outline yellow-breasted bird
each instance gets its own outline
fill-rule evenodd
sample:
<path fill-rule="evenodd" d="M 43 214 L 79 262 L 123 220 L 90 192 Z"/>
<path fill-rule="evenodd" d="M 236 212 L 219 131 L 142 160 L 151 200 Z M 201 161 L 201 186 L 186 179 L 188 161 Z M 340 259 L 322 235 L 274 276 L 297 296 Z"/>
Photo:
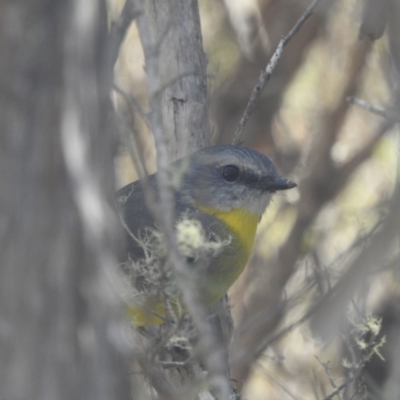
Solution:
<path fill-rule="evenodd" d="M 223 297 L 244 269 L 252 250 L 258 223 L 276 191 L 294 188 L 296 184 L 280 177 L 274 165 L 265 155 L 247 148 L 229 145 L 205 148 L 171 164 L 171 178 L 180 181 L 175 190 L 175 204 L 176 228 L 181 251 L 186 258 L 188 269 L 197 273 L 196 282 L 206 306 L 211 306 Z M 129 308 L 129 314 L 136 326 L 145 326 L 163 324 L 168 313 L 165 303 L 165 296 L 159 286 L 149 283 L 155 276 L 158 280 L 162 274 L 160 267 L 154 265 L 154 259 L 163 257 L 153 253 L 163 253 L 162 246 L 153 217 L 146 205 L 143 185 L 139 180 L 124 187 L 118 191 L 118 202 L 126 230 L 126 259 L 128 264 L 133 262 L 134 284 L 141 292 L 136 303 Z M 148 185 L 151 190 L 156 188 L 155 174 L 148 176 Z M 179 298 L 175 298 L 173 308 L 178 314 L 181 307 Z"/>

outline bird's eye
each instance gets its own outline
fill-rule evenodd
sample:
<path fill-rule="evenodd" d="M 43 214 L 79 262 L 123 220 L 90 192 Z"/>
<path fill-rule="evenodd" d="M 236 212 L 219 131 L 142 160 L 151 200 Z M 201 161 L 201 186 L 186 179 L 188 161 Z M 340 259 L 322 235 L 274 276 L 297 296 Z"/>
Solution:
<path fill-rule="evenodd" d="M 226 180 L 228 182 L 233 182 L 237 180 L 239 176 L 239 169 L 237 166 L 233 165 L 226 165 L 228 166 L 224 166 L 221 170 L 221 174 L 225 181 Z"/>

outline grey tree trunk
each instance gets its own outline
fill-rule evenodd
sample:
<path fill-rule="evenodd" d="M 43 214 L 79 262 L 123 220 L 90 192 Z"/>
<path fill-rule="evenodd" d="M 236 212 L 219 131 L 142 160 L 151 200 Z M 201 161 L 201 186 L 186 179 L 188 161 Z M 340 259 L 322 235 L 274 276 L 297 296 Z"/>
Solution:
<path fill-rule="evenodd" d="M 151 109 L 149 118 L 157 152 L 157 186 L 160 201 L 152 210 L 166 238 L 169 251 L 169 260 L 178 278 L 185 267 L 174 240 L 173 198 L 167 170 L 167 163 L 211 144 L 207 107 L 207 97 L 206 56 L 203 50 L 200 21 L 197 0 L 134 0 L 139 14 L 137 21 L 141 42 L 144 50 L 148 89 Z M 197 334 L 195 356 L 184 366 L 185 372 L 178 368 L 154 372 L 155 368 L 142 361 L 144 373 L 162 398 L 192 398 L 198 396 L 223 399 L 234 398 L 234 391 L 230 386 L 227 350 L 232 326 L 229 312 L 222 306 L 220 314 L 211 321 L 202 305 L 197 304 L 196 284 L 177 280 L 186 307 L 191 315 Z M 166 343 L 172 332 L 159 331 L 161 343 Z M 209 387 L 199 384 L 206 376 Z M 193 338 L 189 338 L 190 328 L 185 332 L 188 343 Z M 170 354 L 173 363 L 180 360 L 175 358 L 176 354 Z M 160 354 L 155 354 L 152 359 L 160 358 Z M 196 357 L 203 361 L 202 366 Z M 145 356 L 141 358 L 148 359 L 152 357 Z"/>
<path fill-rule="evenodd" d="M 166 1 L 162 0 L 152 1 L 146 0 L 141 2 L 143 7 L 145 18 L 138 18 L 139 31 L 144 48 L 147 41 L 153 48 L 145 50 L 147 64 L 151 54 L 157 58 L 161 93 L 161 107 L 165 134 L 171 159 L 180 158 L 189 153 L 211 144 L 209 128 L 207 105 L 207 83 L 206 74 L 207 60 L 203 48 L 198 6 L 197 0 L 174 0 Z"/>
<path fill-rule="evenodd" d="M 123 334 L 123 319 L 115 293 L 119 282 L 115 272 L 114 247 L 118 236 L 116 220 L 110 206 L 113 195 L 112 138 L 108 125 L 106 93 L 109 82 L 105 52 L 106 17 L 104 3 L 97 0 L 34 0 L 28 1 L 0 0 L 0 81 L 1 86 L 0 109 L 0 178 L 0 398 L 5 400 L 130 399 L 128 364 L 129 348 Z"/>

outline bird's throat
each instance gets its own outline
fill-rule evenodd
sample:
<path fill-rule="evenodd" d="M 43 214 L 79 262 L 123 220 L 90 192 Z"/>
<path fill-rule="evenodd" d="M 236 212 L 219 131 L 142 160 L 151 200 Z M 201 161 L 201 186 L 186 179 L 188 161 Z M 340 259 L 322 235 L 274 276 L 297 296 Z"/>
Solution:
<path fill-rule="evenodd" d="M 258 215 L 250 213 L 243 209 L 236 209 L 229 211 L 219 211 L 214 209 L 203 207 L 197 207 L 202 211 L 214 216 L 222 221 L 234 232 L 236 237 L 240 242 L 244 249 L 246 254 L 246 258 L 250 257 L 254 243 L 258 223 L 260 218 Z"/>

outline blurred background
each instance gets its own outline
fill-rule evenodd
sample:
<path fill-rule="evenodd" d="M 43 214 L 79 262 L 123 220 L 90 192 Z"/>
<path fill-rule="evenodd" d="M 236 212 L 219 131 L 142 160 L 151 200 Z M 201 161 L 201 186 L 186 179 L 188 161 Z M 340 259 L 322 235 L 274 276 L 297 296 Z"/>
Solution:
<path fill-rule="evenodd" d="M 261 222 L 255 252 L 245 272 L 230 292 L 230 304 L 236 327 L 231 358 L 233 376 L 243 397 L 250 400 L 273 399 L 323 399 L 343 385 L 339 398 L 399 398 L 400 350 L 396 332 L 400 324 L 399 306 L 398 185 L 399 159 L 398 113 L 400 53 L 400 6 L 396 0 L 336 0 L 321 2 L 314 13 L 289 43 L 241 138 L 244 145 L 264 153 L 274 161 L 282 175 L 298 183 L 298 188 L 276 196 L 268 213 Z M 296 0 L 199 0 L 204 48 L 208 58 L 208 95 L 213 144 L 232 143 L 234 133 L 253 89 L 282 36 L 287 34 L 310 3 Z M 115 69 L 115 84 L 133 97 L 139 106 L 129 105 L 114 91 L 114 102 L 119 114 L 140 141 L 142 154 L 149 172 L 155 172 L 154 143 L 149 128 L 138 109 L 149 110 L 143 52 L 136 27 L 133 23 L 122 47 Z M 120 187 L 138 178 L 122 139 L 115 165 Z M 123 0 L 109 0 L 110 22 L 117 18 L 124 4 Z M 356 97 L 381 110 L 367 110 L 348 98 Z M 241 363 L 244 354 L 252 362 Z"/>

